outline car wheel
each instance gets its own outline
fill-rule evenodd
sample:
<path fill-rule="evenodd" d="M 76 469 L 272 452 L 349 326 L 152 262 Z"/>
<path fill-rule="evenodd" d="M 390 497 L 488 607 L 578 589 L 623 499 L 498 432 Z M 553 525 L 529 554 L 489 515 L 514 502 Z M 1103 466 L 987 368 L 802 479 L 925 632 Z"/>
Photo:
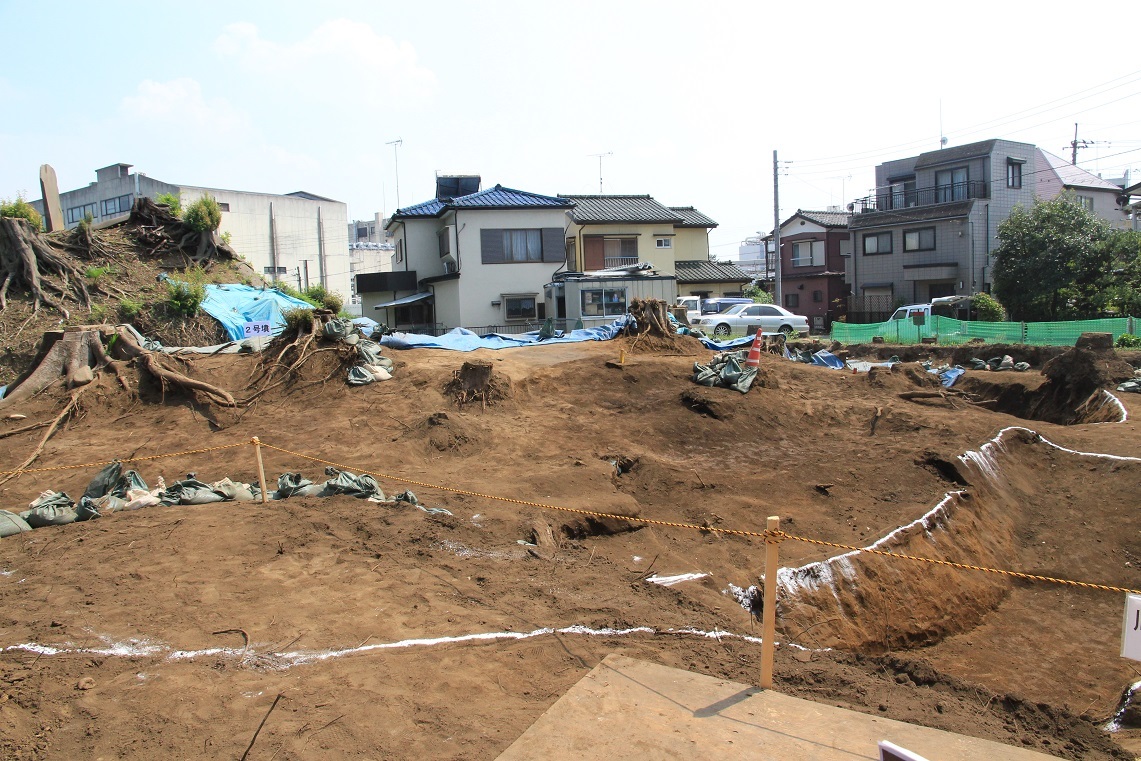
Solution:
<path fill-rule="evenodd" d="M 731 327 L 727 324 L 723 323 L 715 326 L 713 332 L 714 336 L 724 337 L 728 337 L 731 332 Z"/>
<path fill-rule="evenodd" d="M 782 334 L 784 334 L 786 338 L 792 335 L 794 332 L 793 328 L 789 325 L 786 324 L 781 326 L 779 330 Z"/>

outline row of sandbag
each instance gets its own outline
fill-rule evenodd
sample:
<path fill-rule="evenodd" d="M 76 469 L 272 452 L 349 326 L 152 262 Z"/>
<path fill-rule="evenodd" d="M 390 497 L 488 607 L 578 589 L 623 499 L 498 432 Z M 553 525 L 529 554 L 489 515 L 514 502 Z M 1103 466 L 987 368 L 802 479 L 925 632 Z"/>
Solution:
<path fill-rule="evenodd" d="M 349 369 L 347 383 L 353 387 L 391 379 L 394 366 L 392 359 L 381 356 L 381 345 L 365 337 L 359 327 L 349 319 L 337 318 L 324 324 L 323 333 L 326 338 L 355 346 L 360 362 Z"/>
<path fill-rule="evenodd" d="M 65 492 L 45 491 L 21 513 L 0 510 L 0 538 L 42 527 L 95 519 L 114 512 L 135 510 L 152 506 L 197 505 L 228 501 L 243 502 L 261 500 L 261 490 L 257 485 L 233 481 L 227 478 L 211 483 L 200 481 L 191 474 L 186 479 L 167 486 L 160 476 L 155 489 L 150 489 L 139 474 L 131 469 L 123 473 L 121 463 L 115 462 L 104 468 L 90 483 L 77 504 Z M 319 483 L 308 480 L 299 473 L 286 473 L 279 476 L 277 490 L 268 494 L 267 499 L 280 500 L 292 497 L 345 495 L 380 503 L 405 503 L 431 513 L 449 513 L 441 508 L 424 508 L 410 490 L 387 498 L 373 477 L 339 470 L 330 466 L 324 470 L 329 479 Z"/>
<path fill-rule="evenodd" d="M 748 356 L 749 350 L 722 352 L 715 354 L 707 365 L 695 362 L 694 368 L 693 382 L 703 386 L 728 388 L 744 393 L 748 392 L 756 377 L 758 371 L 756 367 L 748 367 L 743 364 Z"/>

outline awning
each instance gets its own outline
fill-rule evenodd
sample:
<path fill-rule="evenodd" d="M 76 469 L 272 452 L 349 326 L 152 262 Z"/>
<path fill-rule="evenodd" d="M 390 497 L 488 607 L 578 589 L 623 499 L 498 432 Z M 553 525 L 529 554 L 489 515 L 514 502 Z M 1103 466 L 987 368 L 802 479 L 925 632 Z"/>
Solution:
<path fill-rule="evenodd" d="M 375 305 L 373 309 L 381 309 L 413 303 L 429 298 L 434 295 L 430 292 L 422 292 L 414 295 Z"/>

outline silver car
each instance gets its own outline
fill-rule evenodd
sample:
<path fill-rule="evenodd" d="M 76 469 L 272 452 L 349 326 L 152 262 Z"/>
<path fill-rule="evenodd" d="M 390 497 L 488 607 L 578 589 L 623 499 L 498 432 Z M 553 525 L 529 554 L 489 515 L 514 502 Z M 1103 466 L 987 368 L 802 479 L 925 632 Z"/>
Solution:
<path fill-rule="evenodd" d="M 743 333 L 750 327 L 761 327 L 764 333 L 806 334 L 810 331 L 806 316 L 794 314 L 779 306 L 768 304 L 740 304 L 721 313 L 702 317 L 697 324 L 701 329 L 717 337 L 727 337 L 734 333 Z"/>

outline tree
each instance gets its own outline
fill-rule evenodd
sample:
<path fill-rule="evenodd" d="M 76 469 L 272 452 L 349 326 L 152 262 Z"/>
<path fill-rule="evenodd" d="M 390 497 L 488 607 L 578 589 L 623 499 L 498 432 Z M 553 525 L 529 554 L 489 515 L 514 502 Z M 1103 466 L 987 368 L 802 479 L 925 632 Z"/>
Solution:
<path fill-rule="evenodd" d="M 1007 308 L 1011 319 L 1027 321 L 1078 319 L 1095 316 L 1107 307 L 1111 291 L 1115 253 L 1114 232 L 1108 223 L 1085 208 L 1069 193 L 1049 201 L 1038 200 L 1030 210 L 1018 206 L 998 228 L 999 245 L 994 252 L 994 293 Z"/>
<path fill-rule="evenodd" d="M 772 295 L 766 291 L 758 284 L 754 283 L 746 284 L 742 289 L 742 296 L 752 299 L 755 303 L 772 304 L 773 300 Z"/>
<path fill-rule="evenodd" d="M 203 196 L 187 206 L 185 212 L 182 216 L 182 220 L 191 228 L 199 232 L 211 232 L 218 229 L 221 223 L 221 208 L 214 198 L 207 196 Z"/>
<path fill-rule="evenodd" d="M 1001 322 L 1006 320 L 1007 317 L 1005 308 L 993 297 L 985 293 L 979 293 L 972 296 L 972 310 L 976 319 L 980 321 L 991 322 Z"/>

